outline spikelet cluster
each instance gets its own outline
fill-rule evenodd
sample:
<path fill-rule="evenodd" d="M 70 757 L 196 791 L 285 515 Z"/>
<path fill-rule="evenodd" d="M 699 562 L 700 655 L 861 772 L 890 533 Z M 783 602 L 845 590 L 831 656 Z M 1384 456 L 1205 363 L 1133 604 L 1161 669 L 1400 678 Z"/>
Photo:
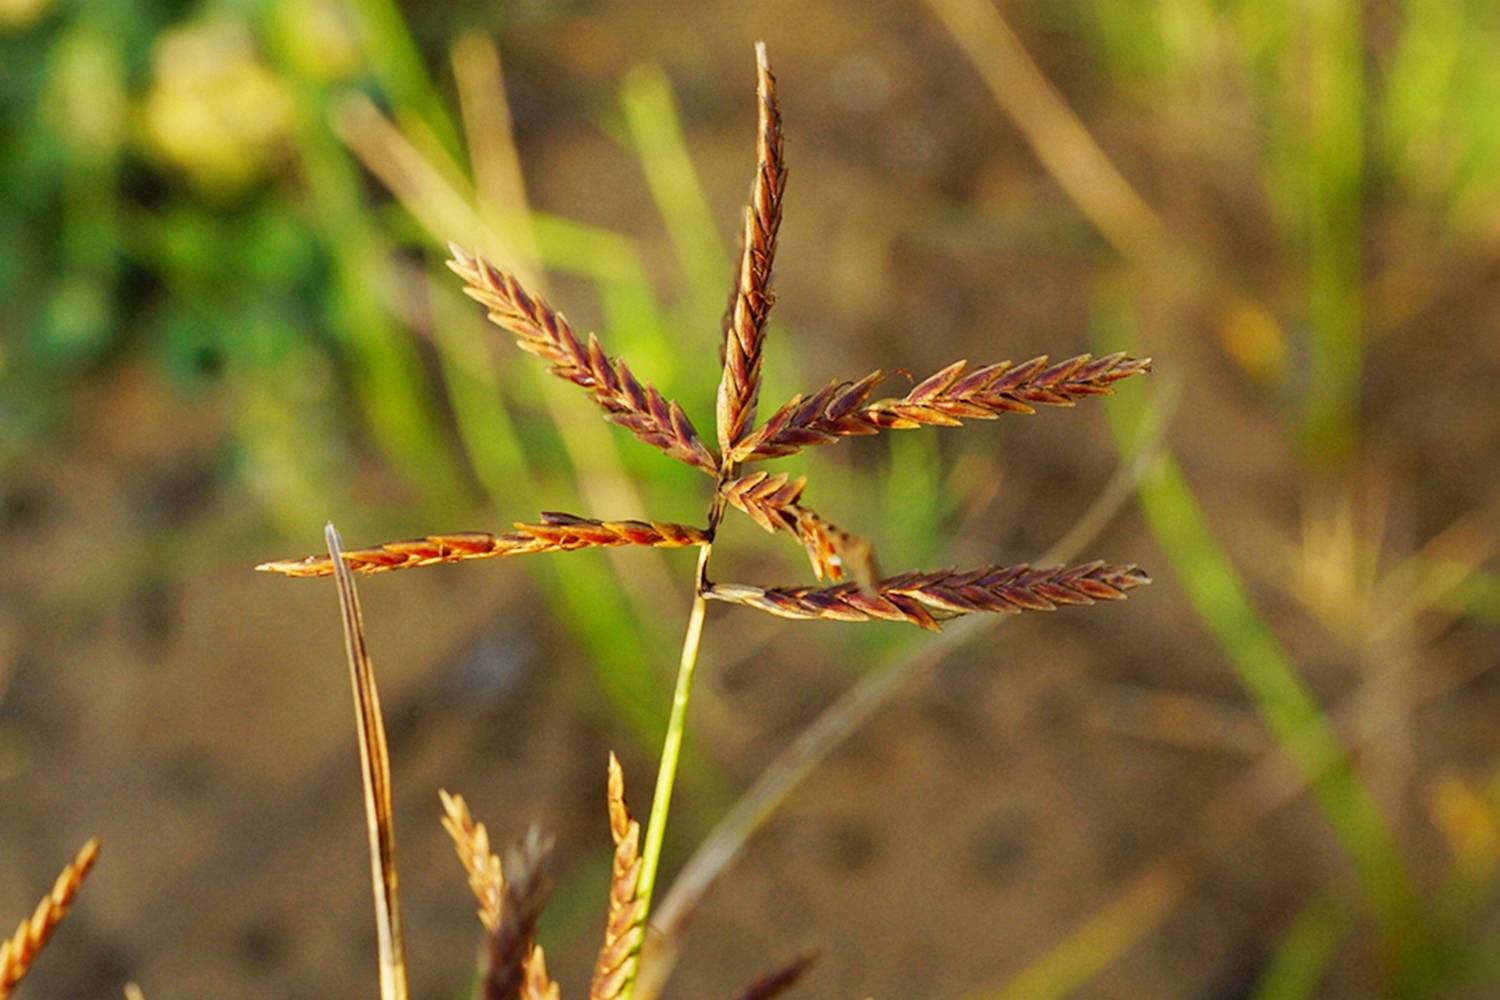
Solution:
<path fill-rule="evenodd" d="M 1151 362 L 1118 354 L 1097 358 L 1083 354 L 1052 364 L 1045 355 L 1019 364 L 954 362 L 916 384 L 900 398 L 870 399 L 886 374 L 878 370 L 854 381 L 835 380 L 809 396 L 796 395 L 755 428 L 768 318 L 775 299 L 772 277 L 787 180 L 780 105 L 764 45 L 756 48 L 757 98 L 756 161 L 735 278 L 722 336 L 722 364 L 716 411 L 717 453 L 702 440 L 682 408 L 636 377 L 624 360 L 606 355 L 597 337 L 580 338 L 563 315 L 523 287 L 514 275 L 455 245 L 449 265 L 494 323 L 511 334 L 522 348 L 550 363 L 552 373 L 586 390 L 608 418 L 666 454 L 716 477 L 704 528 L 650 521 L 609 521 L 547 513 L 540 524 L 519 523 L 508 534 L 464 533 L 431 536 L 344 553 L 350 567 L 366 573 L 480 558 L 627 545 L 667 548 L 710 545 L 725 509 L 739 510 L 768 532 L 792 536 L 804 550 L 817 580 L 835 584 L 824 588 L 712 583 L 704 566 L 698 584 L 704 596 L 784 617 L 841 621 L 903 621 L 933 630 L 953 615 L 1041 610 L 1114 599 L 1149 580 L 1138 567 L 1091 565 L 1041 572 L 1024 565 L 879 578 L 873 544 L 829 521 L 803 502 L 806 479 L 742 469 L 743 464 L 782 457 L 848 437 L 924 427 L 953 427 L 1109 394 L 1118 382 L 1149 370 Z M 291 576 L 320 576 L 332 571 L 325 556 L 266 563 L 258 568 Z"/>
<path fill-rule="evenodd" d="M 28 919 L 22 921 L 13 934 L 0 945 L 0 1000 L 5 1000 L 29 971 L 55 930 L 67 915 L 74 899 L 97 859 L 99 845 L 97 839 L 90 839 L 59 875 L 47 895 L 42 899 Z"/>

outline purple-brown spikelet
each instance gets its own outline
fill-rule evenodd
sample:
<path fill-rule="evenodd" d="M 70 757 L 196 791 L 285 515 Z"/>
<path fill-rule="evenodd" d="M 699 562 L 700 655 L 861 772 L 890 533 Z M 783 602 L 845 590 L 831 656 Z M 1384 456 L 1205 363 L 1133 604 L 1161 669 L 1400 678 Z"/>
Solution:
<path fill-rule="evenodd" d="M 1069 568 L 1034 569 L 1027 565 L 987 568 L 963 572 L 906 573 L 878 581 L 871 593 L 849 583 L 827 588 L 765 588 L 734 584 L 717 584 L 705 591 L 709 598 L 740 604 L 791 619 L 820 619 L 857 622 L 875 620 L 904 621 L 935 632 L 943 619 L 974 613 L 1018 613 L 1022 611 L 1051 611 L 1060 607 L 1123 599 L 1127 591 L 1151 582 L 1141 568 L 1095 562 Z"/>
<path fill-rule="evenodd" d="M 735 285 L 725 329 L 723 371 L 717 399 L 717 428 L 721 451 L 727 457 L 733 447 L 750 432 L 755 416 L 760 384 L 766 324 L 774 301 L 771 278 L 782 213 L 782 203 L 786 179 L 780 113 L 775 86 L 764 44 L 756 45 L 758 111 L 755 173 L 750 200 L 745 212 L 741 249 Z"/>
<path fill-rule="evenodd" d="M 630 545 L 664 548 L 678 548 L 707 544 L 707 534 L 699 528 L 664 522 L 624 521 L 601 521 L 558 512 L 544 512 L 542 523 L 517 523 L 513 531 L 500 535 L 476 532 L 435 535 L 368 548 L 344 551 L 344 561 L 355 571 L 367 574 L 412 567 L 485 558 Z M 332 561 L 325 555 L 263 563 L 255 569 L 295 577 L 317 577 L 332 574 Z"/>
<path fill-rule="evenodd" d="M 551 372 L 587 390 L 605 411 L 606 417 L 670 456 L 716 475 L 719 461 L 701 439 L 686 414 L 675 401 L 666 401 L 654 386 L 640 382 L 622 359 L 607 357 L 597 338 L 590 334 L 587 344 L 581 341 L 565 317 L 540 298 L 527 292 L 514 276 L 455 245 L 449 245 L 453 256 L 447 265 L 466 282 L 465 293 L 486 307 L 489 320 L 516 336 L 519 347 L 551 363 Z"/>
<path fill-rule="evenodd" d="M 1002 362 L 969 370 L 966 361 L 955 362 L 918 384 L 902 398 L 865 402 L 885 375 L 877 371 L 855 382 L 832 382 L 810 397 L 797 396 L 777 410 L 764 425 L 736 446 L 731 456 L 736 462 L 774 458 L 793 454 L 807 447 L 835 442 L 840 437 L 870 435 L 885 429 L 902 430 L 925 426 L 958 426 L 965 420 L 993 420 L 1006 413 L 1035 413 L 1035 406 L 1072 406 L 1080 398 L 1110 394 L 1116 381 L 1150 370 L 1151 361 L 1114 354 L 1097 359 L 1086 353 L 1049 366 L 1046 355 L 1018 365 Z"/>
<path fill-rule="evenodd" d="M 873 549 L 869 542 L 836 526 L 799 502 L 806 485 L 805 476 L 790 480 L 787 475 L 758 472 L 733 479 L 721 485 L 721 492 L 730 505 L 744 512 L 767 532 L 788 532 L 802 543 L 817 578 L 838 581 L 850 577 L 866 588 L 872 585 L 875 574 Z"/>
<path fill-rule="evenodd" d="M 590 1000 L 617 1000 L 632 977 L 645 930 L 644 904 L 638 893 L 642 864 L 640 853 L 640 826 L 630 815 L 624 799 L 624 777 L 618 760 L 612 752 L 609 758 L 608 785 L 608 801 L 611 835 L 615 846 L 604 940 L 597 958 L 589 993 Z"/>

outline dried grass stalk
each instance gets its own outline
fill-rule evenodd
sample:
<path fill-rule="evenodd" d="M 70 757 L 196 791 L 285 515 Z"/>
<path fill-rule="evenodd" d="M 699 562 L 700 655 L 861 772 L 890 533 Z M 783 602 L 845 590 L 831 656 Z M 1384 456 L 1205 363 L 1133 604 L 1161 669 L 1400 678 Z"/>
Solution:
<path fill-rule="evenodd" d="M 541 524 L 516 523 L 513 531 L 499 535 L 477 532 L 436 535 L 364 549 L 344 551 L 344 561 L 355 571 L 368 574 L 390 570 L 475 559 L 604 547 L 635 545 L 662 548 L 674 548 L 705 545 L 709 538 L 698 528 L 671 523 L 636 521 L 602 521 L 559 512 L 543 512 Z M 296 577 L 321 577 L 332 573 L 332 561 L 326 556 L 310 556 L 298 559 L 275 561 L 257 565 L 256 570 Z"/>
<path fill-rule="evenodd" d="M 523 842 L 508 849 L 504 863 L 505 889 L 498 924 L 488 936 L 482 997 L 486 1000 L 514 1000 L 522 991 L 527 978 L 526 961 L 533 951 L 537 924 L 551 890 L 551 881 L 547 871 L 547 863 L 552 847 L 551 839 L 542 837 L 534 826 Z"/>
<path fill-rule="evenodd" d="M 734 1000 L 767 1000 L 789 989 L 802 979 L 819 957 L 817 952 L 806 952 L 780 968 L 761 974 L 736 995 Z"/>
<path fill-rule="evenodd" d="M 1069 568 L 1032 569 L 1029 565 L 984 568 L 960 573 L 949 570 L 927 573 L 908 573 L 880 580 L 870 594 L 849 583 L 827 588 L 765 588 L 736 584 L 716 584 L 705 590 L 705 597 L 752 607 L 782 617 L 801 620 L 820 619 L 857 622 L 875 620 L 904 621 L 935 632 L 942 620 L 972 613 L 1018 613 L 1022 611 L 1052 611 L 1059 607 L 1122 599 L 1127 591 L 1151 582 L 1141 568 L 1094 562 Z"/>
<path fill-rule="evenodd" d="M 452 258 L 447 265 L 466 282 L 465 292 L 488 309 L 488 319 L 517 337 L 519 346 L 550 363 L 555 374 L 587 390 L 606 413 L 607 418 L 668 455 L 711 474 L 718 474 L 718 461 L 699 436 L 682 408 L 674 401 L 666 401 L 657 389 L 638 380 L 622 359 L 607 357 L 596 336 L 590 335 L 585 346 L 564 316 L 541 299 L 526 292 L 512 275 L 451 243 Z"/>
<path fill-rule="evenodd" d="M 479 904 L 478 916 L 486 930 L 493 935 L 499 926 L 506 886 L 502 862 L 491 850 L 488 832 L 484 824 L 474 820 L 463 797 L 439 790 L 443 811 L 442 825 L 452 838 L 456 853 L 467 874 L 470 888 Z"/>
<path fill-rule="evenodd" d="M 866 590 L 873 588 L 876 576 L 873 549 L 867 540 L 839 528 L 799 502 L 806 483 L 805 477 L 791 479 L 785 474 L 771 475 L 759 472 L 727 481 L 719 489 L 730 504 L 748 515 L 765 530 L 772 533 L 782 531 L 791 534 L 802 543 L 818 580 L 829 579 L 839 581 L 850 578 Z"/>
<path fill-rule="evenodd" d="M 544 951 L 541 946 L 533 946 L 524 963 L 524 979 L 520 994 L 521 1000 L 560 1000 L 560 991 L 558 985 L 550 979 L 546 967 Z"/>
<path fill-rule="evenodd" d="M 759 393 L 766 322 L 775 299 L 770 286 L 786 179 L 780 114 L 775 87 L 764 43 L 756 44 L 758 116 L 756 150 L 757 165 L 750 200 L 746 210 L 738 271 L 725 331 L 723 372 L 717 399 L 717 431 L 722 452 L 727 456 L 735 445 L 751 432 Z"/>
<path fill-rule="evenodd" d="M 1150 370 L 1150 359 L 1133 359 L 1119 353 L 1097 358 L 1084 354 L 1050 365 L 1045 355 L 1017 365 L 1005 361 L 970 370 L 966 361 L 955 362 L 918 384 L 902 398 L 865 402 L 885 376 L 880 370 L 854 382 L 832 382 L 809 397 L 799 395 L 777 410 L 766 423 L 735 446 L 730 457 L 735 463 L 791 455 L 806 447 L 830 443 L 841 437 L 868 435 L 887 429 L 902 430 L 925 426 L 959 426 L 963 420 L 994 419 L 1006 413 L 1035 413 L 1035 406 L 1072 406 L 1080 398 L 1110 394 L 1116 381 Z"/>
<path fill-rule="evenodd" d="M 325 537 L 336 578 L 353 691 L 370 849 L 382 1000 L 407 1000 L 409 995 L 400 912 L 391 795 L 391 778 L 386 738 L 371 658 L 367 649 L 363 620 L 352 572 L 342 557 L 341 539 L 331 522 L 325 529 Z"/>
<path fill-rule="evenodd" d="M 26 975 L 58 926 L 66 916 L 76 895 L 95 862 L 99 849 L 98 839 L 89 839 L 58 876 L 48 894 L 42 899 L 29 918 L 21 922 L 12 936 L 0 944 L 0 1000 L 10 997 L 15 987 Z"/>
<path fill-rule="evenodd" d="M 615 845 L 608 913 L 603 943 L 597 959 L 590 987 L 589 1000 L 617 1000 L 633 977 L 644 932 L 645 905 L 638 893 L 642 864 L 639 848 L 641 831 L 638 822 L 631 818 L 625 802 L 623 773 L 617 758 L 611 752 L 608 767 L 608 804 L 611 834 Z"/>

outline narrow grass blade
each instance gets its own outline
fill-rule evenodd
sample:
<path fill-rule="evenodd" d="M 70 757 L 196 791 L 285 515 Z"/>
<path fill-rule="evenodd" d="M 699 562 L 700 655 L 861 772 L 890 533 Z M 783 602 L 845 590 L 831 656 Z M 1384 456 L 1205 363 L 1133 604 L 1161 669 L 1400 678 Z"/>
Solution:
<path fill-rule="evenodd" d="M 1169 452 L 1155 469 L 1141 479 L 1137 494 L 1147 522 L 1203 623 L 1215 637 L 1265 720 L 1284 748 L 1314 780 L 1315 796 L 1330 826 L 1341 841 L 1382 924 L 1387 945 L 1399 951 L 1412 947 L 1418 922 L 1414 895 L 1406 866 L 1375 803 L 1354 770 L 1335 731 L 1282 646 L 1251 603 L 1239 573 L 1220 546 L 1181 467 Z M 1108 411 L 1116 442 L 1123 451 L 1131 447 L 1146 412 L 1145 401 L 1127 395 Z M 1098 304 L 1099 337 L 1104 340 L 1124 340 L 1130 315 L 1122 303 L 1101 299 Z M 1340 763 L 1324 772 L 1329 759 Z"/>
<path fill-rule="evenodd" d="M 1317 995 L 1321 983 L 1340 946 L 1354 929 L 1354 917 L 1337 897 L 1325 894 L 1307 905 L 1284 934 L 1256 988 L 1251 1000 L 1309 1000 Z"/>
<path fill-rule="evenodd" d="M 370 848 L 382 1000 L 409 1000 L 401 923 L 391 798 L 391 778 L 386 738 L 372 663 L 367 650 L 364 626 L 353 575 L 344 560 L 339 534 L 331 523 L 325 527 L 325 539 L 335 571 L 354 699 Z"/>

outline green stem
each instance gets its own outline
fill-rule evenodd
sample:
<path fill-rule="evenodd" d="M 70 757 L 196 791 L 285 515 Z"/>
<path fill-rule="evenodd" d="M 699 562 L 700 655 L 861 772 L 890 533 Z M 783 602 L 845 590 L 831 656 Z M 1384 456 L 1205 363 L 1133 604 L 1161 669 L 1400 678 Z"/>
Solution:
<path fill-rule="evenodd" d="M 706 569 L 712 546 L 708 544 L 701 547 L 695 581 L 695 595 L 683 644 L 670 717 L 661 755 L 652 805 L 642 851 L 642 868 L 637 888 L 637 898 L 640 902 L 640 919 L 643 924 L 647 921 L 655 882 L 658 873 L 673 790 L 681 757 L 687 709 L 700 648 L 707 603 L 703 594 Z M 632 966 L 619 1000 L 628 1000 L 633 992 L 638 956 L 632 962 Z"/>

